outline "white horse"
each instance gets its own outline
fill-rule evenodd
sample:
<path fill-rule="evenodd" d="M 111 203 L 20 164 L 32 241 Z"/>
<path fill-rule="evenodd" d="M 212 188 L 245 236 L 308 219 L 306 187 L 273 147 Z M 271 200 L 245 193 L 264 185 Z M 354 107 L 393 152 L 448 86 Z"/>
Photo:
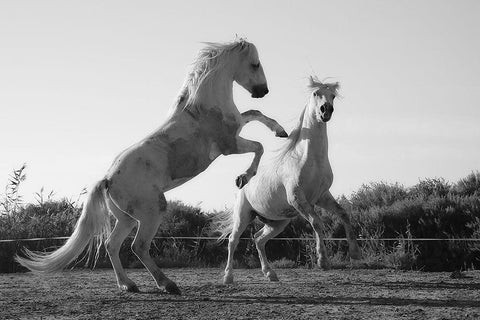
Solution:
<path fill-rule="evenodd" d="M 222 233 L 220 239 L 226 238 L 230 233 L 228 247 L 228 259 L 225 271 L 224 284 L 233 283 L 233 255 L 241 235 L 251 221 L 257 216 L 265 224 L 261 230 L 256 233 L 254 237 L 264 275 L 271 281 L 278 281 L 277 276 L 268 263 L 265 251 L 266 242 L 280 233 L 292 219 L 299 215 L 307 220 L 313 227 L 316 238 L 316 249 L 318 256 L 318 264 L 323 268 L 328 268 L 329 264 L 323 239 L 323 228 L 321 217 L 314 210 L 315 205 L 338 214 L 343 221 L 349 245 L 350 258 L 359 259 L 361 254 L 355 235 L 352 230 L 349 217 L 329 192 L 333 179 L 333 175 L 328 157 L 328 147 L 326 122 L 330 120 L 333 110 L 333 102 L 339 87 L 338 83 L 326 84 L 321 83 L 317 78 L 310 77 L 309 88 L 311 92 L 309 101 L 302 113 L 296 129 L 291 133 L 288 141 L 275 160 L 274 164 L 267 166 L 261 166 L 257 174 L 237 195 L 236 201 L 233 212 L 219 215 L 214 223 L 216 230 Z"/>
<path fill-rule="evenodd" d="M 132 246 L 133 251 L 152 275 L 158 287 L 174 294 L 181 294 L 177 285 L 163 274 L 149 254 L 150 245 L 164 216 L 167 204 L 164 193 L 188 181 L 203 171 L 220 155 L 254 152 L 255 156 L 249 169 L 237 178 L 237 185 L 242 188 L 256 172 L 263 150 L 261 143 L 239 137 L 240 130 L 248 122 L 254 120 L 262 122 L 279 136 L 287 136 L 283 128 L 274 120 L 266 117 L 259 111 L 251 110 L 241 114 L 234 103 L 232 90 L 234 81 L 250 92 L 253 98 L 260 98 L 268 93 L 266 78 L 255 45 L 241 39 L 227 44 L 209 43 L 201 50 L 167 119 L 159 129 L 121 153 L 115 160 L 105 178 L 97 183 L 89 195 L 75 229 L 68 241 L 56 251 L 48 253 L 26 251 L 27 258 L 16 256 L 17 262 L 35 272 L 48 273 L 61 270 L 73 262 L 89 244 L 89 254 L 96 251 L 98 259 L 98 247 L 104 242 L 113 266 L 119 288 L 127 291 L 138 292 L 136 284 L 128 278 L 120 262 L 119 253 L 121 244 L 136 225 L 137 231 Z M 109 212 L 117 219 L 114 229 L 110 231 Z"/>

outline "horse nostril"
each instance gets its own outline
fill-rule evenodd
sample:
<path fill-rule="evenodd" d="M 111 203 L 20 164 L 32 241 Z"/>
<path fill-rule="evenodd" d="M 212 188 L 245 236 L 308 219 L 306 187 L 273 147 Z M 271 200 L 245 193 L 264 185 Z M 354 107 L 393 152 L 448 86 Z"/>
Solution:
<path fill-rule="evenodd" d="M 325 107 L 323 104 L 320 108 L 320 110 L 323 114 L 325 111 Z"/>
<path fill-rule="evenodd" d="M 257 85 L 253 86 L 252 91 L 252 97 L 256 98 L 260 98 L 265 96 L 269 91 L 267 86 L 265 84 L 261 85 Z"/>

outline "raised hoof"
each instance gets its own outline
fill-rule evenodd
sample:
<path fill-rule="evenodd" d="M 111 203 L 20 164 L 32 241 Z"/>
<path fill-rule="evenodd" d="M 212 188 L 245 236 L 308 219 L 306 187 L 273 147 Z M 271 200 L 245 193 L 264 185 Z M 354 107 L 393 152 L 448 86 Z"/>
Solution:
<path fill-rule="evenodd" d="M 172 281 L 165 286 L 165 289 L 168 293 L 176 295 L 181 295 L 181 292 L 177 285 Z"/>
<path fill-rule="evenodd" d="M 242 174 L 236 178 L 236 186 L 240 189 L 241 189 L 248 183 L 249 179 L 246 174 Z"/>
<path fill-rule="evenodd" d="M 119 286 L 120 290 L 122 291 L 135 293 L 139 293 L 139 289 L 138 288 L 135 284 L 130 284 L 132 285 L 123 285 Z"/>
<path fill-rule="evenodd" d="M 281 137 L 284 138 L 288 137 L 288 135 L 286 131 L 283 130 L 279 132 L 276 132 L 275 136 L 277 137 Z"/>
<path fill-rule="evenodd" d="M 225 275 L 223 279 L 223 284 L 226 285 L 233 284 L 233 275 Z"/>

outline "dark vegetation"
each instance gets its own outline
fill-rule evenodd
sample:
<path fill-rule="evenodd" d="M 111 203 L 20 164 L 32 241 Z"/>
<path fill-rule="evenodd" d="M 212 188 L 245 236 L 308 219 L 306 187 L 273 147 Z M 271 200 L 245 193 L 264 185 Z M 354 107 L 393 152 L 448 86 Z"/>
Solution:
<path fill-rule="evenodd" d="M 376 182 L 365 185 L 348 197 L 342 196 L 338 201 L 349 213 L 363 249 L 363 258 L 359 264 L 364 267 L 378 268 L 415 269 L 427 271 L 448 271 L 480 267 L 480 242 L 447 239 L 480 238 L 480 172 L 473 172 L 453 185 L 441 178 L 425 179 L 412 187 L 407 188 L 397 183 Z M 159 265 L 165 267 L 223 266 L 227 253 L 226 243 L 207 239 L 177 239 L 174 237 L 207 237 L 216 236 L 210 229 L 210 219 L 217 212 L 204 212 L 198 208 L 176 202 L 169 202 L 165 221 L 160 227 L 151 250 Z M 24 204 L 18 188 L 25 177 L 24 166 L 12 174 L 0 202 L 0 239 L 14 239 L 47 238 L 69 236 L 81 211 L 80 202 L 67 199 L 52 200 L 52 194 L 44 195 L 43 190 L 36 194 L 36 203 Z M 272 240 L 267 245 L 267 254 L 276 267 L 313 267 L 315 260 L 315 243 L 311 240 L 298 240 L 278 241 Z M 13 261 L 14 254 L 21 252 L 22 247 L 41 251 L 54 249 L 66 241 L 58 238 L 49 240 L 0 242 L 0 272 L 12 272 L 25 270 Z M 237 267 L 259 267 L 259 262 L 253 240 L 241 240 L 235 255 Z M 349 267 L 346 241 L 326 241 L 330 257 L 335 267 Z M 312 229 L 302 218 L 296 218 L 279 237 L 285 238 L 312 238 Z M 327 238 L 342 238 L 346 235 L 339 219 L 327 212 L 322 212 Z M 139 267 L 140 263 L 130 250 L 134 230 L 122 246 L 121 259 L 126 267 Z M 243 238 L 250 238 L 263 225 L 257 220 L 243 234 Z M 96 267 L 110 267 L 110 262 L 103 251 Z M 441 241 L 415 240 L 420 238 L 445 239 Z M 84 261 L 78 261 L 77 266 L 85 265 Z M 393 240 L 377 240 L 391 237 Z"/>

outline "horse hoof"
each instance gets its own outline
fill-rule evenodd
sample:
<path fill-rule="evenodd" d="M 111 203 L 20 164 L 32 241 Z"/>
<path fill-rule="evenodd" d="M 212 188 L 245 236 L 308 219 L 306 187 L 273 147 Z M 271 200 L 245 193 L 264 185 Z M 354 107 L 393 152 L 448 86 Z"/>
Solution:
<path fill-rule="evenodd" d="M 135 284 L 130 284 L 132 285 L 122 285 L 120 286 L 120 290 L 128 292 L 137 293 L 139 293 L 139 289 L 138 288 Z"/>
<path fill-rule="evenodd" d="M 228 275 L 224 276 L 223 280 L 223 284 L 226 285 L 233 284 L 233 275 L 229 275 L 227 276 Z"/>
<path fill-rule="evenodd" d="M 281 132 L 277 132 L 275 135 L 276 137 L 280 137 L 284 138 L 288 137 L 288 135 L 286 131 L 282 130 Z"/>
<path fill-rule="evenodd" d="M 246 174 L 242 174 L 236 178 L 236 186 L 240 189 L 241 189 L 247 184 L 249 179 L 248 179 Z"/>
<path fill-rule="evenodd" d="M 278 282 L 279 280 L 276 274 L 277 273 L 272 272 L 268 272 L 267 275 L 267 279 L 268 277 L 269 281 L 274 282 Z"/>
<path fill-rule="evenodd" d="M 181 295 L 181 292 L 177 285 L 173 282 L 169 282 L 165 287 L 165 289 L 168 293 L 176 295 Z"/>

